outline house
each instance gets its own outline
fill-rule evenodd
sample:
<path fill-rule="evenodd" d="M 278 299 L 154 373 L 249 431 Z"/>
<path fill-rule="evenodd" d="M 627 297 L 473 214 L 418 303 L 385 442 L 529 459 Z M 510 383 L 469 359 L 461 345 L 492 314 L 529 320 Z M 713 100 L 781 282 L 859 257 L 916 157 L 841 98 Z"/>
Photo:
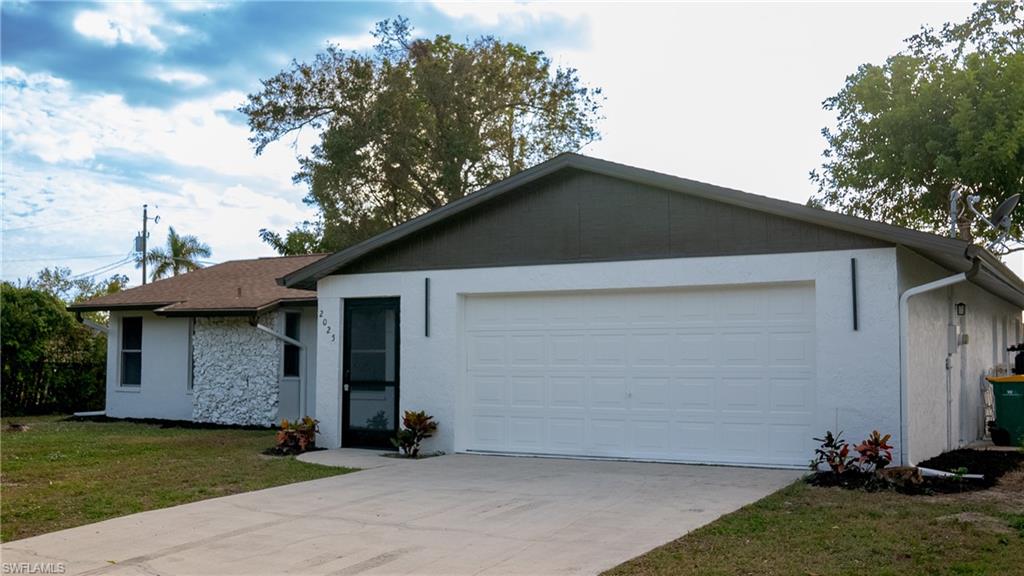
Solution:
<path fill-rule="evenodd" d="M 316 335 L 315 322 L 316 292 L 279 286 L 275 279 L 320 260 L 320 255 L 230 261 L 69 306 L 74 312 L 109 311 L 106 401 L 106 415 L 119 418 L 149 418 L 243 425 L 272 425 L 284 418 L 293 419 L 312 414 L 315 406 Z"/>
<path fill-rule="evenodd" d="M 986 369 L 1007 362 L 1005 346 L 1020 339 L 1024 283 L 988 251 L 961 240 L 914 231 L 573 154 L 564 154 L 392 229 L 362 243 L 283 274 L 280 283 L 290 289 L 317 290 L 317 328 L 315 409 L 322 446 L 386 446 L 403 409 L 426 410 L 441 426 L 427 448 L 452 452 L 513 453 L 772 466 L 805 466 L 824 430 L 841 430 L 854 442 L 876 429 L 893 434 L 900 461 L 913 463 L 981 437 L 985 429 L 981 378 Z"/>

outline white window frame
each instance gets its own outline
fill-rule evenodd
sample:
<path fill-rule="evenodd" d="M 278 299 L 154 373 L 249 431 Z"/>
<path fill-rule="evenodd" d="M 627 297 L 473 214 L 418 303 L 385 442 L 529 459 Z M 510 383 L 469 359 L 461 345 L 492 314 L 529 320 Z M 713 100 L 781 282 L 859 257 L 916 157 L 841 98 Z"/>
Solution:
<path fill-rule="evenodd" d="M 132 390 L 136 390 L 141 389 L 142 383 L 143 336 L 144 330 L 144 321 L 142 316 L 123 316 L 120 323 L 119 344 L 118 382 L 119 387 Z M 135 383 L 125 383 L 124 357 L 126 353 L 137 353 L 139 357 L 139 382 Z M 137 319 L 139 323 L 139 349 L 128 349 L 124 347 L 126 329 L 125 329 L 126 321 L 130 319 Z"/>

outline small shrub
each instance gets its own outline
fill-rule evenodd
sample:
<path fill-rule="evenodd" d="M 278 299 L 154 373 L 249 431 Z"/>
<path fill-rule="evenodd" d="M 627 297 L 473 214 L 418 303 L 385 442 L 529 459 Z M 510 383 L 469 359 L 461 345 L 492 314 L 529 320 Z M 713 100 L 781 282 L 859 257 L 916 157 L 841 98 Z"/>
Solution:
<path fill-rule="evenodd" d="M 816 456 L 810 463 L 811 471 L 817 471 L 822 463 L 826 464 L 834 474 L 841 475 L 847 471 L 854 460 L 849 454 L 850 446 L 842 437 L 842 431 L 834 435 L 831 431 L 827 431 L 824 438 L 813 438 L 822 444 L 814 451 Z"/>
<path fill-rule="evenodd" d="M 432 416 L 427 415 L 425 411 L 405 411 L 402 422 L 403 427 L 392 440 L 392 444 L 403 452 L 408 457 L 415 458 L 419 456 L 421 442 L 425 439 L 431 437 L 437 429 L 437 425 Z"/>
<path fill-rule="evenodd" d="M 858 452 L 857 465 L 863 471 L 879 471 L 883 469 L 892 462 L 892 446 L 887 443 L 891 437 L 890 433 L 883 436 L 875 429 L 870 436 L 854 448 Z"/>
<path fill-rule="evenodd" d="M 315 448 L 315 440 L 319 421 L 308 416 L 304 416 L 301 420 L 293 422 L 283 418 L 279 431 L 276 436 L 276 451 L 285 454 L 299 454 Z"/>

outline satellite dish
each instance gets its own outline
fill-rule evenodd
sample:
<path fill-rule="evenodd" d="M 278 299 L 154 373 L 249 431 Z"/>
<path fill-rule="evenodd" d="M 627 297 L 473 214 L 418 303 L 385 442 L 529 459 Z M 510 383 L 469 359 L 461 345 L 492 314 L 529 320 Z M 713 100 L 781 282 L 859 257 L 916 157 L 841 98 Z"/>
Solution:
<path fill-rule="evenodd" d="M 1011 225 L 1011 214 L 1018 204 L 1020 199 L 1020 194 L 1014 194 L 1002 202 L 993 213 L 990 220 L 995 227 L 1004 231 L 1008 231 Z"/>
<path fill-rule="evenodd" d="M 980 196 L 976 195 L 969 195 L 966 199 L 966 205 L 979 219 L 991 228 L 997 233 L 996 239 L 988 243 L 987 248 L 991 250 L 998 246 L 1007 249 L 1006 242 L 1009 237 L 1012 224 L 1011 216 L 1013 211 L 1019 203 L 1020 198 L 1020 194 L 1016 194 L 1002 201 L 990 218 L 985 217 L 976 209 L 975 204 L 980 201 Z"/>

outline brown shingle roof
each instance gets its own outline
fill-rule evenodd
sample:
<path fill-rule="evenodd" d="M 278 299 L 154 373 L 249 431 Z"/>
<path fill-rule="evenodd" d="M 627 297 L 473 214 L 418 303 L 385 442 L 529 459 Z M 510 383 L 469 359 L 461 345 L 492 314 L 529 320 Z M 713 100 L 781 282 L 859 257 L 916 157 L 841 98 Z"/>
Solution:
<path fill-rule="evenodd" d="M 286 302 L 316 302 L 316 291 L 278 286 L 276 279 L 310 264 L 325 256 L 319 255 L 276 257 L 230 261 L 152 283 L 69 306 L 70 311 L 85 311 L 129 309 L 151 309 L 160 315 L 246 315 L 260 312 Z"/>

